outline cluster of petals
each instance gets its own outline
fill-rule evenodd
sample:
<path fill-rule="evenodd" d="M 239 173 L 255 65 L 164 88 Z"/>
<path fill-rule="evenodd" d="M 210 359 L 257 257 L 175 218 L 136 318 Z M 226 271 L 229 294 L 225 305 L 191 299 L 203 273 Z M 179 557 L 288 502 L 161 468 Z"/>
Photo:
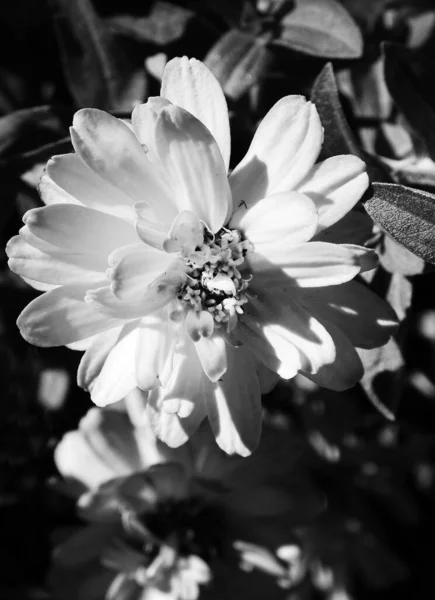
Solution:
<path fill-rule="evenodd" d="M 185 58 L 170 60 L 164 73 L 160 95 L 133 109 L 131 124 L 94 108 L 77 112 L 70 132 L 75 153 L 52 158 L 40 183 L 40 194 L 46 206 L 26 212 L 21 233 L 9 242 L 10 268 L 44 293 L 25 308 L 17 323 L 25 339 L 38 346 L 68 346 L 85 351 L 77 378 L 99 407 L 118 401 L 136 387 L 144 391 L 145 409 L 156 434 L 173 448 L 183 444 L 207 416 L 222 450 L 247 456 L 258 444 L 261 428 L 261 394 L 273 373 L 288 379 L 301 372 L 319 385 L 336 390 L 347 389 L 360 379 L 364 371 L 356 349 L 385 345 L 396 325 L 392 309 L 353 278 L 376 265 L 376 253 L 355 243 L 364 242 L 367 231 L 364 215 L 352 209 L 369 185 L 364 163 L 354 155 L 338 156 L 316 163 L 324 135 L 316 107 L 301 96 L 286 96 L 274 105 L 258 128 L 245 157 L 229 175 L 230 133 L 226 101 L 217 80 L 200 61 Z"/>
<path fill-rule="evenodd" d="M 301 575 L 286 565 L 287 560 L 284 555 L 278 560 L 274 555 L 275 546 L 289 539 L 295 523 L 295 494 L 271 483 L 270 447 L 276 447 L 276 432 L 261 446 L 256 454 L 248 460 L 231 460 L 218 451 L 209 430 L 202 431 L 182 449 L 172 450 L 158 441 L 145 419 L 140 428 L 135 428 L 125 413 L 117 410 L 93 408 L 81 421 L 77 430 L 67 433 L 56 448 L 55 461 L 65 483 L 63 489 L 77 500 L 78 514 L 87 524 L 72 531 L 54 550 L 50 580 L 55 596 L 61 600 L 90 600 L 94 598 L 141 600 L 196 600 L 207 587 L 207 598 L 239 597 L 238 582 L 246 594 L 249 581 L 241 570 L 258 569 L 267 575 L 264 580 L 265 589 L 253 590 L 249 597 L 262 598 L 279 586 L 288 588 L 299 581 Z M 229 575 L 236 589 L 230 597 L 227 584 Z M 257 520 L 262 519 L 263 529 L 256 531 Z M 283 439 L 285 453 L 290 450 Z"/>

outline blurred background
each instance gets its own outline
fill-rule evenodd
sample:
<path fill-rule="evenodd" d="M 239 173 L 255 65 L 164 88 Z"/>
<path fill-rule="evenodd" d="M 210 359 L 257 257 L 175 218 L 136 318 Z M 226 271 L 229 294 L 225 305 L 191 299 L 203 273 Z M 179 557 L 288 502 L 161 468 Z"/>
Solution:
<path fill-rule="evenodd" d="M 77 387 L 74 379 L 81 353 L 62 348 L 46 349 L 31 347 L 21 338 L 15 323 L 18 314 L 37 293 L 7 269 L 5 243 L 18 232 L 25 210 L 41 205 L 36 186 L 49 157 L 71 151 L 68 129 L 75 111 L 82 107 L 97 107 L 127 119 L 135 105 L 158 93 L 165 61 L 182 54 L 204 60 L 222 84 L 229 106 L 232 136 L 232 166 L 243 156 L 259 121 L 276 101 L 286 94 L 302 94 L 315 100 L 325 129 L 324 155 L 354 153 L 366 160 L 372 182 L 396 183 L 435 194 L 435 2 L 428 0 L 179 0 L 16 0 L 0 3 L 0 551 L 0 598 L 6 600 L 51 599 L 45 580 L 56 530 L 76 523 L 73 504 L 57 491 L 53 450 L 65 432 L 75 427 L 91 405 L 88 395 Z M 376 224 L 370 244 L 381 253 L 381 265 L 371 277 L 371 286 L 391 303 L 402 322 L 397 340 L 365 357 L 366 375 L 361 385 L 342 394 L 318 389 L 303 379 L 281 384 L 265 398 L 265 419 L 271 426 L 288 431 L 299 447 L 298 483 L 311 482 L 327 500 L 325 511 L 306 529 L 310 566 L 307 575 L 287 597 L 294 599 L 413 599 L 427 597 L 433 585 L 435 513 L 435 304 L 433 267 L 386 235 Z"/>

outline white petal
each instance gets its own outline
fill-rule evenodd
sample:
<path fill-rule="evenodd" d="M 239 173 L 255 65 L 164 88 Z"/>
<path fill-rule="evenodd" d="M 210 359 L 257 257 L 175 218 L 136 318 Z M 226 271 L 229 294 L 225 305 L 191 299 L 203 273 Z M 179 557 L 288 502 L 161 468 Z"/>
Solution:
<path fill-rule="evenodd" d="M 293 189 L 305 176 L 315 162 L 320 150 L 323 138 L 323 131 L 315 106 L 300 96 L 287 96 L 278 101 L 267 114 L 261 123 L 246 155 L 230 176 L 230 182 L 235 207 L 244 201 L 249 206 L 270 194 Z"/>
<path fill-rule="evenodd" d="M 60 204 L 77 204 L 82 205 L 81 201 L 71 195 L 54 182 L 46 171 L 41 178 L 38 185 L 38 192 L 45 205 Z M 75 155 L 66 155 L 70 157 Z"/>
<path fill-rule="evenodd" d="M 214 326 L 214 321 L 210 312 L 206 311 L 197 312 L 189 309 L 184 322 L 186 330 L 189 336 L 194 342 L 198 342 L 203 337 L 208 338 L 213 334 Z"/>
<path fill-rule="evenodd" d="M 138 387 L 145 391 L 160 386 L 166 385 L 171 375 L 176 339 L 174 328 L 174 324 L 168 317 L 167 311 L 162 310 L 160 313 L 142 319 L 139 332 L 138 342 L 135 365 L 136 379 Z"/>
<path fill-rule="evenodd" d="M 18 319 L 17 324 L 23 337 L 30 343 L 41 347 L 59 346 L 81 340 L 121 324 L 119 319 L 109 317 L 96 311 L 83 301 L 87 288 L 78 286 L 63 286 L 47 292 L 34 300 L 23 310 Z"/>
<path fill-rule="evenodd" d="M 116 343 L 123 327 L 122 325 L 101 333 L 93 338 L 92 342 L 86 350 L 80 362 L 77 374 L 77 381 L 78 385 L 86 390 L 92 389 L 96 379 L 100 373 L 103 367 L 108 355 Z"/>
<path fill-rule="evenodd" d="M 61 285 L 79 284 L 98 285 L 104 277 L 106 265 L 104 258 L 98 255 L 65 253 L 59 252 L 57 256 L 51 256 L 26 243 L 20 235 L 11 238 L 6 247 L 6 252 L 9 258 L 8 264 L 11 271 L 21 276 L 41 282 L 50 284 Z"/>
<path fill-rule="evenodd" d="M 129 475 L 140 470 L 142 465 L 138 446 L 135 440 L 133 427 L 128 417 L 124 412 L 112 410 L 100 410 L 93 407 L 80 421 L 79 428 L 89 445 L 95 453 L 102 457 L 104 461 L 113 471 L 113 477 Z"/>
<path fill-rule="evenodd" d="M 109 480 L 115 476 L 113 469 L 104 460 L 104 458 L 95 453 L 86 441 L 83 435 L 78 429 L 67 433 L 56 447 L 54 454 L 54 458 L 57 468 L 64 478 L 69 479 L 73 479 L 79 481 L 89 488 L 95 488 L 104 482 Z"/>
<path fill-rule="evenodd" d="M 158 117 L 162 108 L 171 104 L 169 101 L 161 97 L 149 97 L 146 103 L 136 106 L 132 113 L 132 123 L 133 131 L 146 152 L 148 159 L 154 162 L 158 161 L 155 149 L 155 128 Z"/>
<path fill-rule="evenodd" d="M 170 213 L 173 208 L 170 191 L 164 174 L 158 165 L 153 164 L 146 158 L 146 154 L 133 132 L 123 121 L 97 109 L 82 109 L 75 114 L 71 131 L 71 137 L 75 150 L 79 156 L 88 167 L 122 192 L 130 197 L 133 202 L 147 201 L 151 204 L 158 214 Z"/>
<path fill-rule="evenodd" d="M 270 344 L 275 340 L 269 333 L 278 334 L 295 346 L 299 352 L 300 360 L 300 369 L 312 373 L 316 373 L 323 366 L 334 362 L 336 355 L 334 343 L 330 335 L 323 325 L 295 302 L 289 296 L 278 291 L 263 293 L 261 298 L 251 299 L 243 320 L 249 326 L 249 318 L 262 327 L 265 340 Z"/>
<path fill-rule="evenodd" d="M 168 225 L 163 224 L 157 217 L 154 211 L 148 203 L 144 202 L 136 203 L 134 207 L 136 215 L 135 220 L 135 226 L 137 234 L 142 241 L 148 245 L 163 251 L 163 245 L 167 235 L 168 229 Z"/>
<path fill-rule="evenodd" d="M 167 271 L 174 258 L 163 252 L 141 243 L 118 249 L 109 256 L 109 263 L 112 267 L 107 273 L 112 282 L 111 288 L 116 297 L 122 301 L 136 303 L 141 301 L 146 292 L 148 285 L 152 283 L 158 276 Z"/>
<path fill-rule="evenodd" d="M 222 154 L 226 169 L 228 170 L 230 155 L 230 131 L 227 104 L 221 86 L 210 70 L 201 62 L 195 59 L 190 59 L 184 57 L 173 59 L 167 63 L 164 71 L 161 90 L 161 96 L 168 99 L 174 104 L 183 108 L 191 113 L 209 129 L 216 141 Z"/>
<path fill-rule="evenodd" d="M 226 355 L 227 346 L 223 338 L 219 336 L 215 335 L 211 337 L 202 337 L 194 344 L 200 361 L 205 374 L 213 383 L 219 380 L 227 370 L 227 353 Z"/>
<path fill-rule="evenodd" d="M 257 244 L 273 242 L 280 239 L 280 243 L 297 244 L 308 241 L 316 231 L 317 225 L 317 212 L 313 202 L 308 197 L 298 193 L 289 191 L 271 195 L 259 201 L 248 210 L 244 204 L 233 216 L 228 227 L 240 229 L 244 232 L 246 237 L 256 246 Z"/>
<path fill-rule="evenodd" d="M 42 241 L 42 246 L 32 240 L 28 241 L 43 251 L 47 251 L 47 244 L 55 246 L 65 252 L 71 252 L 79 254 L 87 253 L 100 254 L 105 257 L 116 248 L 139 241 L 132 225 L 114 216 L 82 206 L 73 204 L 56 204 L 47 207 L 31 209 L 25 213 L 23 220 L 31 236 Z"/>
<path fill-rule="evenodd" d="M 367 287 L 359 282 L 353 281 L 341 285 L 319 288 L 306 288 L 299 290 L 294 289 L 291 293 L 293 298 L 311 314 L 323 323 L 330 323 L 344 331 L 353 345 L 362 348 L 372 348 L 384 345 L 397 329 L 397 318 L 391 307 Z"/>
<path fill-rule="evenodd" d="M 166 288 L 160 292 L 156 284 L 150 291 L 143 295 L 140 302 L 136 303 L 129 303 L 119 300 L 113 293 L 110 286 L 103 286 L 96 289 L 87 290 L 84 301 L 97 312 L 110 317 L 123 320 L 131 320 L 143 317 L 151 313 L 165 305 L 172 300 L 172 293 L 167 293 Z"/>
<path fill-rule="evenodd" d="M 213 396 L 207 394 L 207 411 L 211 426 L 217 442 L 222 449 L 229 454 L 238 454 L 242 456 L 249 456 L 256 448 L 260 439 L 262 419 L 261 406 L 261 396 L 259 383 L 255 368 L 255 361 L 252 355 L 243 347 L 236 348 L 228 346 L 228 369 L 221 381 L 216 384 Z"/>
<path fill-rule="evenodd" d="M 205 416 L 204 396 L 209 393 L 212 384 L 204 377 L 203 372 L 192 342 L 187 338 L 177 349 L 174 358 L 172 373 L 165 387 L 156 388 L 150 392 L 148 401 L 147 410 L 150 422 L 156 435 L 171 447 L 178 447 L 187 441 L 197 428 Z M 188 416 L 182 417 L 179 413 L 183 414 L 183 407 L 187 403 L 192 406 Z M 166 410 L 166 405 L 170 406 L 170 410 Z"/>
<path fill-rule="evenodd" d="M 197 247 L 201 247 L 204 242 L 204 226 L 195 214 L 190 211 L 182 211 L 177 216 L 172 224 L 167 237 L 164 242 L 163 247 L 165 251 L 170 253 L 181 252 L 183 256 L 187 257 L 194 252 Z"/>
<path fill-rule="evenodd" d="M 342 155 L 332 157 L 314 166 L 297 188 L 299 192 L 308 195 L 314 202 L 319 213 L 318 232 L 334 224 L 353 208 L 366 190 L 369 184 L 365 163 L 357 157 L 352 155 Z"/>
<path fill-rule="evenodd" d="M 315 373 L 307 373 L 301 370 L 301 373 L 316 383 L 320 386 L 337 391 L 342 391 L 351 388 L 362 378 L 364 371 L 361 361 L 355 349 L 344 333 L 340 329 L 328 324 L 327 329 L 333 340 L 336 350 L 336 355 L 335 359 L 332 363 L 324 365 Z"/>
<path fill-rule="evenodd" d="M 204 125 L 188 112 L 176 106 L 170 106 L 162 109 L 157 122 L 156 131 L 156 149 L 160 160 L 165 169 L 173 190 L 174 199 L 179 211 L 187 210 L 193 212 L 199 219 L 203 220 L 213 232 L 218 231 L 223 225 L 231 203 L 231 195 L 228 184 L 225 167 L 218 147 L 213 137 Z"/>
<path fill-rule="evenodd" d="M 78 202 L 90 208 L 111 214 L 118 217 L 131 220 L 134 216 L 132 208 L 133 203 L 130 197 L 88 168 L 76 154 L 69 154 L 52 157 L 47 164 L 47 175 L 42 178 L 39 188 L 42 198 L 46 204 L 50 204 L 61 201 Z M 63 193 L 60 200 L 58 192 Z"/>
<path fill-rule="evenodd" d="M 91 399 L 98 406 L 106 406 L 122 399 L 130 392 L 137 387 L 135 375 L 135 359 L 139 329 L 136 322 L 124 328 L 117 342 L 106 358 L 104 365 L 91 390 Z"/>
<path fill-rule="evenodd" d="M 374 251 L 359 246 L 331 244 L 324 242 L 310 242 L 294 246 L 284 247 L 278 242 L 274 243 L 257 245 L 256 252 L 248 257 L 247 261 L 253 272 L 252 288 L 259 289 L 266 286 L 279 287 L 285 286 L 314 287 L 337 285 L 353 279 L 360 271 L 375 267 L 378 258 Z"/>

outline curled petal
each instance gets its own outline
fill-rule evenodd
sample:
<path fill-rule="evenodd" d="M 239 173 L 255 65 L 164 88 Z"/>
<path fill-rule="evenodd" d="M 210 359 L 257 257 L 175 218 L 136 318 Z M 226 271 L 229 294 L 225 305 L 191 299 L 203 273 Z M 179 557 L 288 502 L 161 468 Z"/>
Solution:
<path fill-rule="evenodd" d="M 210 312 L 206 311 L 202 311 L 198 313 L 192 310 L 187 313 L 185 320 L 185 325 L 187 333 L 194 342 L 198 342 L 203 337 L 207 338 L 212 335 L 214 328 L 214 321 Z"/>
<path fill-rule="evenodd" d="M 227 364 L 226 343 L 222 337 L 216 335 L 211 337 L 207 337 L 201 336 L 199 340 L 195 342 L 195 347 L 204 372 L 211 382 L 215 382 L 219 380 L 227 370 Z"/>
<path fill-rule="evenodd" d="M 204 239 L 204 227 L 196 215 L 190 211 L 185 210 L 179 213 L 172 224 L 168 235 L 163 244 L 164 251 L 171 253 L 180 252 L 187 258 L 196 248 L 202 246 Z"/>

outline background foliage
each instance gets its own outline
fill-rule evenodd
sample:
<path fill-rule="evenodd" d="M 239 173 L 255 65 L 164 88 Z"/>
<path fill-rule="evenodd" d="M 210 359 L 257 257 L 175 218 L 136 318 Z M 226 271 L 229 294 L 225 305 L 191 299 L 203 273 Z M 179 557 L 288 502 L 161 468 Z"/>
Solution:
<path fill-rule="evenodd" d="M 435 95 L 434 91 L 435 3 L 430 0 L 172 0 L 112 0 L 18 0 L 0 3 L 0 243 L 0 338 L 2 399 L 0 405 L 0 518 L 2 522 L 0 596 L 7 599 L 49 599 L 44 583 L 52 537 L 59 527 L 74 523 L 73 506 L 49 483 L 57 475 L 51 454 L 62 433 L 73 428 L 91 403 L 74 382 L 79 355 L 66 349 L 36 349 L 25 344 L 15 326 L 16 315 L 37 294 L 7 269 L 3 248 L 7 240 L 18 231 L 24 211 L 40 204 L 36 185 L 50 156 L 71 151 L 68 129 L 75 111 L 82 107 L 98 107 L 127 118 L 135 104 L 159 92 L 159 81 L 166 59 L 187 54 L 205 61 L 221 82 L 228 99 L 233 139 L 232 165 L 241 159 L 257 124 L 274 102 L 285 94 L 304 94 L 316 102 L 326 134 L 322 157 L 352 152 L 366 161 L 372 184 L 361 206 L 376 223 L 370 243 L 381 254 L 381 266 L 369 276 L 372 287 L 392 304 L 402 322 L 398 338 L 380 350 L 363 353 L 367 373 L 360 386 L 342 394 L 318 390 L 299 380 L 281 385 L 265 399 L 267 420 L 293 437 L 301 459 L 294 485 L 312 482 L 325 500 L 325 511 L 302 533 L 310 555 L 309 576 L 290 594 L 291 599 L 419 598 L 432 588 L 435 479 L 435 303 L 433 294 L 435 251 Z"/>

